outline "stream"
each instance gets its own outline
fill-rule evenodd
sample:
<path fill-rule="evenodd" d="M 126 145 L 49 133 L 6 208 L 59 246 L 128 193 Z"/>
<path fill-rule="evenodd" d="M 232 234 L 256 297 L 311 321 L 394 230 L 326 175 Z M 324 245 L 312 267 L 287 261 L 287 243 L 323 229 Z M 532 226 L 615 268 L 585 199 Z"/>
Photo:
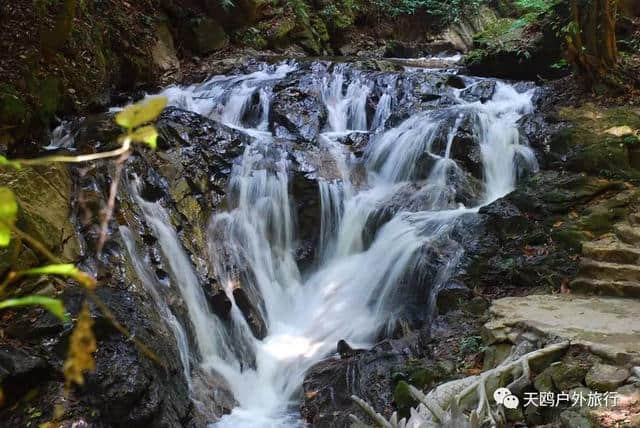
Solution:
<path fill-rule="evenodd" d="M 209 267 L 231 301 L 230 320 L 224 321 L 210 309 L 194 265 L 181 244 L 165 206 L 141 197 L 141 182 L 135 176 L 126 183 L 159 244 L 170 271 L 170 284 L 180 295 L 187 309 L 187 320 L 180 320 L 163 297 L 163 287 L 137 252 L 130 227 L 119 227 L 137 276 L 147 288 L 176 341 L 186 381 L 200 406 L 208 405 L 197 397 L 191 376 L 197 370 L 223 376 L 238 405 L 211 427 L 303 427 L 297 407 L 304 375 L 313 364 L 336 354 L 336 343 L 342 339 L 355 348 L 367 348 L 413 320 L 427 326 L 434 315 L 437 293 L 450 277 L 464 251 L 452 231 L 462 218 L 476 215 L 478 209 L 513 190 L 519 177 L 538 168 L 532 150 L 519 143 L 517 120 L 532 110 L 533 89 L 526 85 L 456 75 L 459 89 L 447 84 L 451 71 L 407 68 L 401 72 L 369 72 L 355 65 L 317 62 L 304 66 L 289 60 L 278 64 L 261 64 L 252 72 L 215 77 L 197 85 L 165 88 L 170 106 L 200 114 L 248 136 L 250 142 L 240 157 L 233 159 L 224 208 L 211 216 L 206 233 Z M 301 264 L 296 257 L 297 242 L 302 232 L 291 189 L 294 163 L 317 183 L 320 224 L 312 262 Z M 274 125 L 274 100 L 284 89 L 281 82 L 294 76 L 301 91 L 292 93 L 295 100 L 312 93 L 327 117 L 316 126 L 312 116 L 296 115 L 286 127 Z M 240 287 L 254 298 L 251 317 L 235 291 Z M 437 96 L 426 96 L 425 86 L 435 90 Z M 189 343 L 187 329 L 193 332 L 194 346 Z"/>

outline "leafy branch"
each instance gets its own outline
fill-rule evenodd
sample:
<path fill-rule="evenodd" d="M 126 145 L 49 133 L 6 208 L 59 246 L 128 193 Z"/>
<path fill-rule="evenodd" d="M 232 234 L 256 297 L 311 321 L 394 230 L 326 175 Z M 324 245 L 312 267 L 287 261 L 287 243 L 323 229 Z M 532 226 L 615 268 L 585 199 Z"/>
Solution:
<path fill-rule="evenodd" d="M 111 218 L 115 204 L 115 199 L 122 169 L 132 150 L 132 143 L 142 143 L 155 150 L 158 134 L 156 128 L 148 123 L 156 119 L 166 106 L 167 98 L 157 97 L 129 106 L 114 116 L 116 123 L 127 131 L 117 139 L 121 146 L 113 150 L 90 154 L 74 156 L 66 155 L 53 155 L 30 159 L 9 159 L 0 155 L 0 166 L 20 169 L 26 166 L 47 165 L 53 163 L 83 163 L 116 158 L 116 176 L 112 182 L 106 212 L 101 223 L 101 232 L 97 251 L 99 255 L 106 240 L 108 222 Z M 93 276 L 81 270 L 73 264 L 65 263 L 53 254 L 38 240 L 15 226 L 18 218 L 19 205 L 13 191 L 7 187 L 0 187 L 0 247 L 6 247 L 10 244 L 12 236 L 24 241 L 45 257 L 51 264 L 23 270 L 9 271 L 0 283 L 0 299 L 4 298 L 8 293 L 7 288 L 12 284 L 27 276 L 53 275 L 69 278 L 82 285 L 89 299 L 120 333 L 133 343 L 145 355 L 159 365 L 164 366 L 163 361 L 148 347 L 139 341 L 116 318 L 105 303 L 94 293 L 97 282 Z M 92 353 L 96 350 L 96 341 L 91 328 L 92 322 L 86 301 L 71 336 L 69 354 L 64 366 L 66 385 L 83 384 L 84 380 L 83 373 L 95 369 L 95 364 Z M 47 297 L 31 295 L 0 300 L 0 309 L 14 308 L 37 305 L 43 307 L 65 323 L 70 320 L 61 300 Z"/>

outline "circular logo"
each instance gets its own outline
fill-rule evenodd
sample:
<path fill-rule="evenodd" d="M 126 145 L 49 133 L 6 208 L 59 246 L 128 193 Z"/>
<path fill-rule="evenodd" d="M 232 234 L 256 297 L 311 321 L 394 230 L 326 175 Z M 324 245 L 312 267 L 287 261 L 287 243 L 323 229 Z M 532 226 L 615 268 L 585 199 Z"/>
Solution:
<path fill-rule="evenodd" d="M 496 403 L 499 404 L 503 404 L 505 398 L 508 396 L 512 395 L 509 389 L 504 387 L 498 389 L 494 392 L 493 397 Z"/>
<path fill-rule="evenodd" d="M 514 409 L 518 408 L 519 402 L 519 400 L 516 396 L 512 395 L 507 395 L 503 400 L 503 405 L 508 409 Z"/>

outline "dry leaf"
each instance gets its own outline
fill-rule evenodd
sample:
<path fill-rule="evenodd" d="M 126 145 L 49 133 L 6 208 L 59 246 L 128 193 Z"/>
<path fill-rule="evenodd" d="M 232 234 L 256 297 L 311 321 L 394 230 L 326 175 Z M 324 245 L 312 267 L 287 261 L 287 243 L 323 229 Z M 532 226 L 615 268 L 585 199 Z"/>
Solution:
<path fill-rule="evenodd" d="M 81 311 L 75 327 L 71 335 L 69 351 L 67 359 L 64 365 L 64 373 L 66 386 L 68 387 L 73 383 L 80 385 L 84 385 L 84 372 L 95 370 L 95 361 L 93 357 L 93 353 L 97 349 L 95 337 L 92 330 L 93 321 L 90 315 L 88 304 L 85 302 Z"/>

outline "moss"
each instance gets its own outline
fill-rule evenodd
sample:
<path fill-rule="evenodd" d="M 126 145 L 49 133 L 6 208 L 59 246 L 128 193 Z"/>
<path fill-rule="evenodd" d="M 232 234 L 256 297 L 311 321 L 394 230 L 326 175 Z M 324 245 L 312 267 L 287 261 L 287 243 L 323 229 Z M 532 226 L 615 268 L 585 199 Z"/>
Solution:
<path fill-rule="evenodd" d="M 404 381 L 399 381 L 394 390 L 394 400 L 396 407 L 398 413 L 401 418 L 408 418 L 410 414 L 411 407 L 417 406 L 418 402 L 412 396 L 409 391 L 409 384 Z"/>
<path fill-rule="evenodd" d="M 258 28 L 252 27 L 243 30 L 237 31 L 234 35 L 234 39 L 239 43 L 243 45 L 254 49 L 259 50 L 266 48 L 268 44 L 267 40 L 263 36 L 261 32 Z"/>
<path fill-rule="evenodd" d="M 560 119 L 568 122 L 568 126 L 559 133 L 551 143 L 552 151 L 566 157 L 568 168 L 576 171 L 616 178 L 636 178 L 640 175 L 640 171 L 636 170 L 635 160 L 632 165 L 630 150 L 636 150 L 636 137 L 632 135 L 616 136 L 606 132 L 612 128 L 625 126 L 634 129 L 640 129 L 640 116 L 635 109 L 627 108 L 617 108 L 607 109 L 597 108 L 591 105 L 586 105 L 579 108 L 561 108 L 558 113 Z"/>
<path fill-rule="evenodd" d="M 522 35 L 520 26 L 517 25 L 518 21 L 511 18 L 499 18 L 488 25 L 485 30 L 474 37 L 475 45 L 481 48 L 498 48 L 503 49 L 507 48 L 506 44 L 511 42 L 518 41 Z"/>

